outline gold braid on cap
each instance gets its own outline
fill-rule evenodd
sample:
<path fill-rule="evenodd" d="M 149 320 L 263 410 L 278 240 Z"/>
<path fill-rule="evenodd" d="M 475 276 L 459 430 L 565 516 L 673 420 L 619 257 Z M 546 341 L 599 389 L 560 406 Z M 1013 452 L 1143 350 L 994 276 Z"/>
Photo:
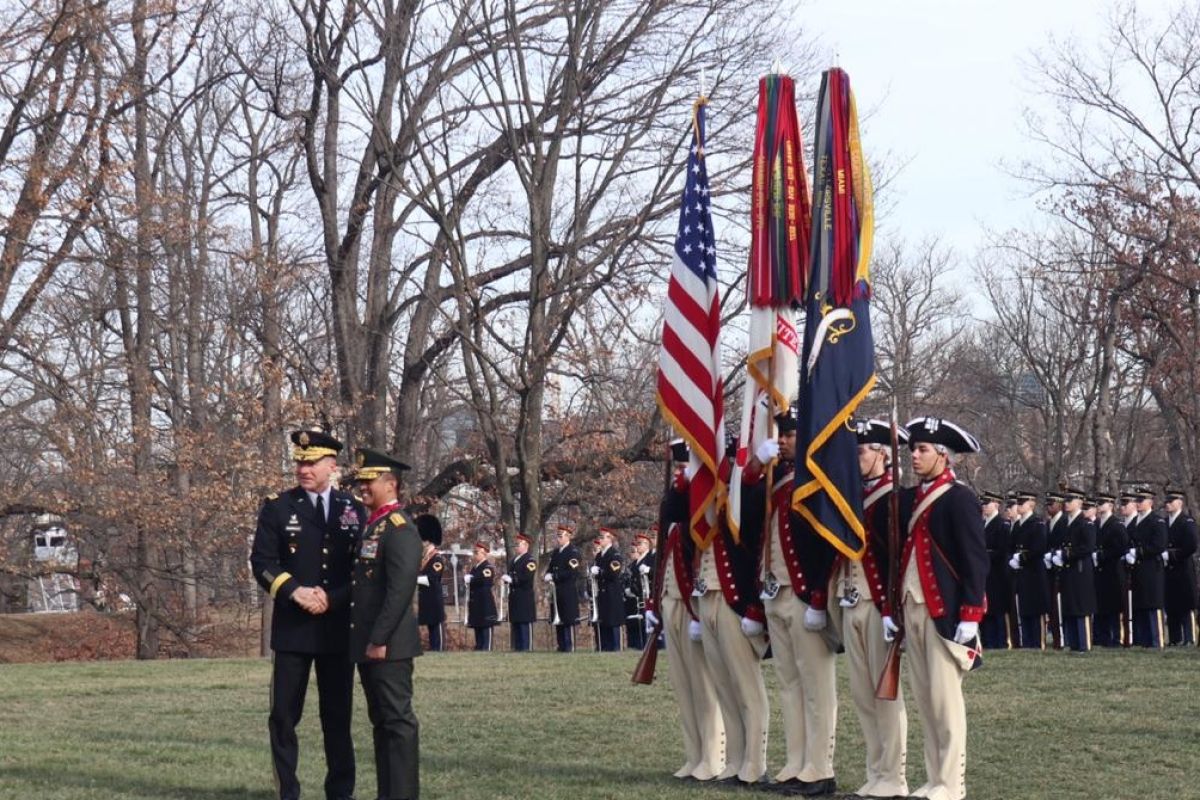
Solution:
<path fill-rule="evenodd" d="M 369 467 L 360 467 L 357 471 L 356 476 L 356 480 L 361 481 L 371 481 L 392 470 L 388 467 L 378 467 L 373 466 Z"/>
<path fill-rule="evenodd" d="M 314 461 L 327 456 L 337 457 L 338 451 L 332 448 L 315 446 L 311 447 L 305 447 L 295 446 L 292 451 L 292 456 L 293 460 L 298 462 L 309 461 Z"/>

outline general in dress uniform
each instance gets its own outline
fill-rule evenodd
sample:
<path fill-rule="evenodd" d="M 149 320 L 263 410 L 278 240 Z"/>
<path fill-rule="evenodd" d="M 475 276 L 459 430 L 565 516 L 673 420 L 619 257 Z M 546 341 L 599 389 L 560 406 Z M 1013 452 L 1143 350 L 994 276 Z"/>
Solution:
<path fill-rule="evenodd" d="M 443 650 L 443 629 L 446 617 L 443 589 L 443 578 L 446 573 L 446 561 L 437 551 L 443 540 L 442 526 L 436 517 L 430 514 L 420 514 L 414 520 L 423 544 L 423 552 L 417 580 L 418 586 L 418 624 L 427 628 L 429 650 L 439 652 Z"/>
<path fill-rule="evenodd" d="M 510 625 L 511 649 L 516 652 L 525 652 L 530 650 L 532 645 L 532 628 L 536 618 L 535 578 L 537 570 L 537 562 L 529 552 L 531 540 L 523 534 L 517 534 L 515 540 L 516 555 L 509 563 L 507 572 L 502 578 L 509 586 L 508 613 Z"/>
<path fill-rule="evenodd" d="M 352 797 L 355 781 L 355 764 L 351 733 L 353 665 L 348 656 L 349 640 L 351 567 L 367 512 L 350 494 L 332 488 L 331 480 L 342 444 L 324 432 L 300 430 L 291 434 L 297 487 L 267 498 L 260 509 L 250 560 L 255 580 L 269 593 L 274 603 L 270 644 L 274 652 L 268 727 L 278 796 L 282 800 L 300 798 L 300 787 L 296 774 L 299 748 L 295 729 L 302 716 L 311 669 L 315 666 L 327 770 L 324 787 L 328 800 Z"/>
<path fill-rule="evenodd" d="M 362 497 L 370 513 L 355 559 L 351 598 L 350 653 L 358 668 L 372 728 L 377 784 L 376 797 L 380 800 L 416 800 L 419 796 L 419 723 L 412 707 L 414 658 L 421 654 L 419 628 L 413 602 L 422 558 L 422 545 L 418 531 L 401 512 L 398 497 L 401 472 L 409 467 L 387 454 L 363 448 L 358 450 L 356 480 Z"/>
<path fill-rule="evenodd" d="M 981 641 L 986 649 L 1010 649 L 1013 645 L 1013 632 L 1010 627 L 1013 589 L 1008 563 L 1012 549 L 1011 541 L 1012 531 L 1011 523 L 999 512 L 1005 498 L 996 492 L 984 491 L 979 495 L 984 521 L 984 532 L 989 561 L 989 567 L 986 591 L 987 599 L 987 609 L 980 628 Z"/>
<path fill-rule="evenodd" d="M 498 622 L 498 613 L 493 589 L 496 577 L 496 570 L 488 559 L 490 546 L 483 541 L 475 543 L 473 555 L 474 561 L 470 572 L 463 577 L 469 588 L 467 619 L 467 626 L 473 630 L 475 639 L 474 646 L 475 651 L 490 651 L 492 647 L 492 629 Z"/>
<path fill-rule="evenodd" d="M 575 631 L 579 621 L 579 602 L 578 585 L 581 556 L 579 549 L 572 541 L 574 530 L 570 524 L 559 524 L 555 530 L 556 546 L 551 555 L 544 581 L 550 585 L 552 592 L 550 607 L 551 621 L 555 629 L 557 652 L 573 652 L 575 645 Z"/>
<path fill-rule="evenodd" d="M 1019 619 L 1018 646 L 1024 648 L 1043 649 L 1045 645 L 1046 619 L 1050 598 L 1048 577 L 1044 557 L 1047 551 L 1047 533 L 1045 521 L 1035 514 L 1037 494 L 1021 489 L 1015 495 L 1019 503 L 1019 515 L 1012 529 L 1012 555 L 1009 561 L 1014 589 L 1013 597 L 1014 609 Z"/>
<path fill-rule="evenodd" d="M 594 580 L 597 608 L 597 631 L 599 638 L 599 649 L 604 652 L 615 652 L 621 650 L 621 629 L 625 621 L 623 582 L 623 562 L 615 542 L 615 534 L 609 529 L 601 526 L 597 540 L 597 555 L 589 570 Z"/>
<path fill-rule="evenodd" d="M 1196 645 L 1196 604 L 1197 583 L 1193 560 L 1197 550 L 1197 526 L 1193 517 L 1184 511 L 1185 493 L 1180 489 L 1168 488 L 1165 493 L 1168 524 L 1167 560 L 1165 570 L 1165 607 L 1169 645 Z"/>
<path fill-rule="evenodd" d="M 1133 616 L 1133 644 L 1149 648 L 1163 648 L 1163 613 L 1165 589 L 1164 572 L 1167 550 L 1168 534 L 1166 521 L 1153 510 L 1155 494 L 1147 485 L 1134 488 L 1133 493 L 1137 500 L 1137 515 L 1128 527 L 1130 535 L 1130 549 L 1125 557 L 1132 570 L 1131 585 Z"/>
<path fill-rule="evenodd" d="M 965 793 L 966 749 L 966 715 L 962 692 L 963 675 L 980 663 L 978 628 L 984 612 L 986 579 L 989 566 L 978 499 L 974 492 L 956 480 L 950 461 L 958 454 L 979 452 L 981 446 L 966 430 L 944 419 L 921 417 L 907 423 L 913 471 L 921 482 L 916 488 L 905 490 L 901 504 L 908 532 L 900 570 L 908 676 L 922 723 L 926 782 L 912 794 L 932 800 L 963 800 Z M 886 617 L 883 624 L 889 636 L 897 630 L 894 621 Z"/>
<path fill-rule="evenodd" d="M 1096 611 L 1093 555 L 1096 551 L 1097 534 L 1095 525 L 1085 514 L 1082 508 L 1086 494 L 1075 488 L 1063 489 L 1064 501 L 1063 510 L 1065 529 L 1062 540 L 1052 555 L 1052 564 L 1059 572 L 1064 645 L 1074 652 L 1087 652 L 1091 649 L 1092 637 L 1091 620 Z"/>
<path fill-rule="evenodd" d="M 1129 549 L 1128 538 L 1123 520 L 1114 513 L 1115 495 L 1099 492 L 1095 497 L 1097 508 L 1097 551 L 1094 558 L 1095 570 L 1096 610 L 1093 640 L 1097 646 L 1116 647 L 1124 643 L 1125 626 L 1122 621 L 1126 612 L 1127 574 L 1125 555 Z M 1134 500 L 1122 497 L 1122 502 Z"/>

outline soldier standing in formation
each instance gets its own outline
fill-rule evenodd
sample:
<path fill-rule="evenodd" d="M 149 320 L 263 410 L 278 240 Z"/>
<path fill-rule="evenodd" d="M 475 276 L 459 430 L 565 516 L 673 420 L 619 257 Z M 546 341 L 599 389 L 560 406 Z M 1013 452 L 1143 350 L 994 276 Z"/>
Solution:
<path fill-rule="evenodd" d="M 1132 492 L 1137 502 L 1137 516 L 1127 526 L 1130 536 L 1130 546 L 1125 560 L 1132 570 L 1133 643 L 1138 646 L 1159 649 L 1163 646 L 1164 567 L 1168 537 L 1166 520 L 1153 513 L 1154 491 L 1146 486 L 1139 486 Z"/>
<path fill-rule="evenodd" d="M 495 578 L 495 568 L 488 559 L 490 547 L 487 543 L 481 541 L 474 544 L 472 570 L 463 579 L 469 590 L 467 615 L 468 625 L 474 632 L 474 651 L 490 651 L 492 647 L 491 636 L 493 627 L 497 624 L 498 614 L 493 589 Z"/>
<path fill-rule="evenodd" d="M 644 649 L 645 641 L 644 610 L 653 568 L 653 559 L 650 553 L 650 541 L 648 535 L 638 532 L 633 538 L 629 567 L 626 573 L 625 601 L 627 642 L 629 648 L 639 650 Z"/>
<path fill-rule="evenodd" d="M 419 629 L 412 602 L 422 558 L 419 535 L 400 512 L 398 497 L 401 474 L 408 466 L 385 454 L 364 448 L 357 451 L 357 485 L 370 515 L 357 551 L 351 595 L 350 652 L 358 667 L 372 727 L 377 784 L 376 797 L 382 800 L 415 800 L 419 795 L 419 724 L 412 707 L 413 685 L 413 659 L 421 654 Z"/>
<path fill-rule="evenodd" d="M 1124 643 L 1124 628 L 1122 618 L 1126 612 L 1127 574 L 1124 556 L 1128 550 L 1128 538 L 1123 521 L 1114 512 L 1115 496 L 1105 493 L 1098 493 L 1095 497 L 1098 515 L 1097 551 L 1094 560 L 1095 567 L 1096 611 L 1094 631 L 1094 643 L 1103 647 L 1116 647 Z"/>
<path fill-rule="evenodd" d="M 1035 514 L 1036 494 L 1026 491 L 1020 491 L 1015 495 L 1019 503 L 1019 516 L 1012 530 L 1013 554 L 1009 561 L 1009 567 L 1013 570 L 1014 598 L 1015 610 L 1019 617 L 1018 646 L 1024 648 L 1041 649 L 1045 646 L 1046 623 L 1045 617 L 1049 604 L 1049 588 L 1044 559 L 1047 548 L 1047 536 L 1045 522 Z"/>
<path fill-rule="evenodd" d="M 1169 645 L 1193 645 L 1197 642 L 1196 623 L 1196 602 L 1197 585 L 1193 559 L 1197 549 L 1197 525 L 1192 516 L 1184 511 L 1185 493 L 1181 490 L 1168 488 L 1165 493 L 1165 509 L 1168 514 L 1168 528 L 1167 557 L 1165 573 L 1165 605 Z"/>
<path fill-rule="evenodd" d="M 416 517 L 415 521 L 423 546 L 422 558 L 417 579 L 418 589 L 418 624 L 427 627 L 429 650 L 439 652 L 443 650 L 443 628 L 446 616 L 442 585 L 446 567 L 444 558 L 436 550 L 442 544 L 443 534 L 441 523 L 433 515 L 423 514 Z"/>
<path fill-rule="evenodd" d="M 999 511 L 1005 499 L 995 492 L 986 491 L 979 494 L 984 523 L 984 532 L 989 561 L 989 568 L 986 587 L 987 609 L 980 630 L 983 646 L 987 649 L 1008 649 L 1014 645 L 1010 625 L 1013 588 L 1008 564 L 1012 551 L 1012 525 Z"/>
<path fill-rule="evenodd" d="M 296 774 L 299 748 L 295 729 L 303 711 L 310 672 L 315 665 L 327 772 L 324 787 L 328 800 L 352 797 L 355 781 L 355 764 L 351 733 L 353 663 L 349 656 L 350 586 L 353 558 L 367 513 L 352 496 L 331 487 L 342 443 L 323 432 L 299 430 L 291 434 L 297 487 L 267 497 L 260 510 L 250 559 L 253 576 L 274 601 L 271 641 L 273 652 L 270 709 L 268 728 L 279 799 L 296 800 L 301 794 Z"/>
<path fill-rule="evenodd" d="M 625 620 L 623 584 L 622 579 L 623 563 L 613 531 L 602 526 L 595 541 L 596 553 L 594 563 L 588 568 L 593 580 L 594 601 L 597 607 L 597 618 L 596 625 L 600 652 L 617 652 L 621 650 L 621 630 Z"/>
<path fill-rule="evenodd" d="M 1086 496 L 1078 489 L 1068 488 L 1063 493 L 1064 536 L 1052 557 L 1052 563 L 1060 574 L 1062 624 L 1064 631 L 1064 646 L 1075 652 L 1088 652 L 1091 648 L 1091 619 L 1096 610 L 1093 555 L 1096 549 L 1096 531 L 1094 523 L 1085 516 L 1082 507 Z"/>
<path fill-rule="evenodd" d="M 572 541 L 573 527 L 561 523 L 556 530 L 556 546 L 551 555 L 544 581 L 551 584 L 553 592 L 552 606 L 550 610 L 551 620 L 555 628 L 557 652 L 573 652 L 575 644 L 575 629 L 579 621 L 578 571 L 581 563 L 581 554 Z"/>
<path fill-rule="evenodd" d="M 515 540 L 516 555 L 508 565 L 508 571 L 501 579 L 510 586 L 508 605 L 510 627 L 511 647 L 514 652 L 526 652 L 532 648 L 532 628 L 536 618 L 536 600 L 534 591 L 537 562 L 529 552 L 531 542 L 529 538 L 523 534 L 517 533 Z"/>

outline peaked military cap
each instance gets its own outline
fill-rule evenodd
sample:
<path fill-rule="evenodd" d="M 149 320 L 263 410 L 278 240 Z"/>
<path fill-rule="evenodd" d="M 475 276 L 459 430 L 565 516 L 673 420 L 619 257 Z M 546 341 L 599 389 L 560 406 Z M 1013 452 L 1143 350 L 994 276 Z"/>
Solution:
<path fill-rule="evenodd" d="M 522 533 L 517 533 L 515 536 L 515 540 L 523 541 L 527 544 L 531 544 L 532 540 L 526 535 Z"/>
<path fill-rule="evenodd" d="M 1138 500 L 1151 500 L 1155 499 L 1155 492 L 1150 486 L 1143 485 L 1132 488 L 1132 496 Z"/>
<path fill-rule="evenodd" d="M 443 540 L 443 528 L 437 517 L 432 514 L 426 514 L 417 515 L 414 520 L 419 536 L 422 541 L 428 542 L 436 547 L 441 545 Z"/>
<path fill-rule="evenodd" d="M 1098 505 L 1097 501 L 1091 497 L 1083 497 L 1082 502 L 1081 509 L 1089 509 L 1093 508 Z"/>
<path fill-rule="evenodd" d="M 1021 501 L 1018 494 L 1011 492 L 1005 496 L 1004 503 L 1004 507 L 1011 507 L 1019 504 Z"/>
<path fill-rule="evenodd" d="M 642 540 L 649 544 L 653 543 L 651 537 L 647 533 L 641 532 L 637 532 L 634 537 L 635 541 L 638 540 Z"/>
<path fill-rule="evenodd" d="M 1094 495 L 1093 499 L 1096 505 L 1107 503 L 1115 503 L 1117 499 L 1116 495 L 1106 492 L 1098 492 Z"/>
<path fill-rule="evenodd" d="M 1054 502 L 1062 503 L 1066 498 L 1064 493 L 1058 490 L 1051 490 L 1046 492 L 1045 496 L 1045 500 L 1047 503 Z"/>
<path fill-rule="evenodd" d="M 1138 498 L 1134 490 L 1130 488 L 1128 488 L 1121 491 L 1118 502 L 1122 505 L 1131 502 L 1136 502 Z"/>
<path fill-rule="evenodd" d="M 986 490 L 979 493 L 978 497 L 981 504 L 994 503 L 1000 504 L 1004 503 L 1004 497 L 999 493 L 994 491 Z"/>
<path fill-rule="evenodd" d="M 936 417 L 926 416 L 912 419 L 904 425 L 910 435 L 909 442 L 910 446 L 923 442 L 940 445 L 956 453 L 975 453 L 981 450 L 980 444 L 974 436 L 961 427 L 950 421 Z"/>
<path fill-rule="evenodd" d="M 890 422 L 877 419 L 858 419 L 853 421 L 854 428 L 858 444 L 872 444 L 891 445 Z M 910 433 L 904 426 L 897 424 L 897 440 L 899 445 L 904 445 L 908 443 L 910 438 Z"/>
<path fill-rule="evenodd" d="M 1179 499 L 1186 499 L 1186 493 L 1183 489 L 1172 487 L 1167 487 L 1164 491 L 1164 496 L 1167 501 Z"/>
<path fill-rule="evenodd" d="M 293 460 L 299 462 L 315 461 L 327 456 L 337 456 L 343 448 L 343 444 L 332 436 L 322 431 L 310 430 L 296 430 L 289 435 L 293 444 L 292 455 Z"/>
<path fill-rule="evenodd" d="M 356 457 L 357 481 L 371 481 L 388 472 L 396 473 L 410 469 L 408 465 L 382 452 L 366 448 L 358 448 Z"/>
<path fill-rule="evenodd" d="M 1036 501 L 1038 496 L 1036 492 L 1026 489 L 1022 489 L 1014 491 L 1014 497 L 1017 502 L 1022 503 L 1032 501 Z"/>
<path fill-rule="evenodd" d="M 1061 493 L 1063 500 L 1080 499 L 1086 499 L 1086 493 L 1083 491 L 1073 487 L 1064 487 Z"/>

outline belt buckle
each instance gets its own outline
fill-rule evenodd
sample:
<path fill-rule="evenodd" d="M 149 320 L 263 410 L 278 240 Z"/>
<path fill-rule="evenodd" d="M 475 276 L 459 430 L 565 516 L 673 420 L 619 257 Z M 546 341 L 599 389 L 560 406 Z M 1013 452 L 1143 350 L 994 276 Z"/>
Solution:
<path fill-rule="evenodd" d="M 707 586 L 706 582 L 702 577 L 696 581 L 692 595 L 692 596 L 699 597 L 703 596 L 707 591 Z"/>
<path fill-rule="evenodd" d="M 762 589 L 760 593 L 760 599 L 767 600 L 774 600 L 778 594 L 780 589 L 780 585 L 773 573 L 768 573 L 764 581 Z"/>
<path fill-rule="evenodd" d="M 839 606 L 843 608 L 855 608 L 859 603 L 861 598 L 857 587 L 851 585 L 843 584 L 843 590 L 842 595 L 839 599 Z"/>

